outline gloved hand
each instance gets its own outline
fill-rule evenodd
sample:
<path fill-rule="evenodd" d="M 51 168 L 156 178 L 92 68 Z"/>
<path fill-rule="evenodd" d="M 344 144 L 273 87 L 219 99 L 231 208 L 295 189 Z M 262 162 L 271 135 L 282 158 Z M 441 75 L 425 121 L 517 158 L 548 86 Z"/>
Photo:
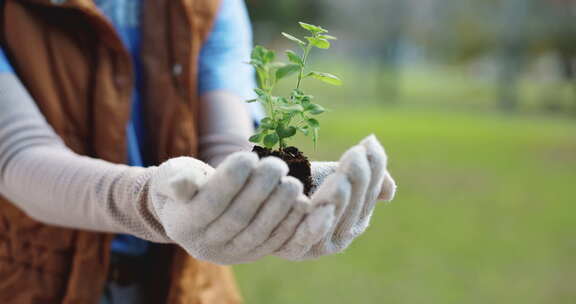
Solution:
<path fill-rule="evenodd" d="M 312 206 L 335 206 L 335 219 L 325 236 L 319 241 L 311 246 L 307 243 L 302 243 L 293 238 L 274 254 L 290 260 L 304 260 L 341 252 L 368 227 L 373 210 L 378 199 L 389 201 L 393 199 L 397 186 L 387 170 L 387 157 L 383 148 L 375 136 L 371 135 L 344 153 L 339 162 L 312 162 L 313 193 L 311 199 Z"/>
<path fill-rule="evenodd" d="M 221 264 L 233 264 L 254 261 L 279 249 L 289 238 L 308 248 L 319 241 L 332 225 L 334 210 L 332 205 L 311 208 L 309 198 L 302 194 L 303 185 L 297 179 L 287 176 L 288 168 L 284 162 L 276 158 L 265 158 L 260 161 L 255 153 L 240 152 L 231 155 L 214 171 L 211 167 L 193 158 L 183 157 L 170 160 L 160 166 L 156 175 L 152 177 L 150 194 L 154 210 L 168 237 L 184 248 L 188 253 L 196 258 Z"/>

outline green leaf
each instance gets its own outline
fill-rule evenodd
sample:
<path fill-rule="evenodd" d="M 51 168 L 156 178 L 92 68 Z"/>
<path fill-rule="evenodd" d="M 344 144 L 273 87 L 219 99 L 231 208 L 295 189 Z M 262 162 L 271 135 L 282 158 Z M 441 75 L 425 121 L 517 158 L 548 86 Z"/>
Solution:
<path fill-rule="evenodd" d="M 282 118 L 281 118 L 278 126 L 289 125 L 289 121 L 293 118 L 296 113 L 300 113 L 296 111 L 292 111 L 290 112 L 286 112 L 282 113 Z"/>
<path fill-rule="evenodd" d="M 254 88 L 254 92 L 260 97 L 266 96 L 266 92 L 263 90 L 259 88 Z"/>
<path fill-rule="evenodd" d="M 312 77 L 319 80 L 332 85 L 338 86 L 342 85 L 342 81 L 336 76 L 328 73 L 318 72 L 314 72 L 314 71 L 307 74 L 306 77 Z"/>
<path fill-rule="evenodd" d="M 288 138 L 294 136 L 296 132 L 296 128 L 292 126 L 285 128 L 283 126 L 279 126 L 276 130 L 277 134 L 282 138 Z"/>
<path fill-rule="evenodd" d="M 264 133 L 259 133 L 255 134 L 249 138 L 249 141 L 254 143 L 258 143 L 261 142 L 262 138 L 264 137 Z"/>
<path fill-rule="evenodd" d="M 314 46 L 321 49 L 326 49 L 330 48 L 330 43 L 328 40 L 314 37 L 306 37 L 307 40 Z"/>
<path fill-rule="evenodd" d="M 300 112 L 304 111 L 304 108 L 299 104 L 290 104 L 288 105 L 283 105 L 279 107 L 281 109 L 287 112 Z"/>
<path fill-rule="evenodd" d="M 309 105 L 311 100 L 314 97 L 311 95 L 303 95 L 300 99 L 303 105 L 305 106 Z"/>
<path fill-rule="evenodd" d="M 309 134 L 309 130 L 308 126 L 306 126 L 298 128 L 299 131 L 303 133 L 303 134 L 307 136 Z"/>
<path fill-rule="evenodd" d="M 256 68 L 263 68 L 263 62 L 257 59 L 253 59 L 251 60 L 250 60 L 249 64 Z"/>
<path fill-rule="evenodd" d="M 294 89 L 291 93 L 291 97 L 296 99 L 299 100 L 302 98 L 303 94 L 303 92 L 298 89 Z"/>
<path fill-rule="evenodd" d="M 293 51 L 291 50 L 287 50 L 286 52 L 287 58 L 288 56 L 289 61 L 300 66 L 304 66 L 304 64 L 302 58 Z"/>
<path fill-rule="evenodd" d="M 260 122 L 260 128 L 263 129 L 267 130 L 265 129 L 273 130 L 276 128 L 276 124 L 274 122 L 271 118 L 265 117 L 267 118 L 263 118 Z"/>
<path fill-rule="evenodd" d="M 300 70 L 300 66 L 296 64 L 289 64 L 279 68 L 276 72 L 276 77 L 279 81 L 281 79 L 297 72 Z"/>
<path fill-rule="evenodd" d="M 314 129 L 315 128 L 319 128 L 320 124 L 319 124 L 318 120 L 317 120 L 313 118 L 309 118 L 307 121 L 308 125 L 312 128 Z"/>
<path fill-rule="evenodd" d="M 258 101 L 258 99 L 252 99 L 245 101 L 248 103 L 252 103 Z"/>
<path fill-rule="evenodd" d="M 329 41 L 325 39 L 318 39 L 317 44 L 316 42 L 315 46 L 321 49 L 329 49 L 331 45 Z"/>
<path fill-rule="evenodd" d="M 251 55 L 251 59 L 263 62 L 264 54 L 265 54 L 267 50 L 263 47 L 259 45 L 256 45 L 253 49 Z"/>
<path fill-rule="evenodd" d="M 318 38 L 329 40 L 337 40 L 337 37 L 325 34 L 321 35 L 318 35 Z"/>
<path fill-rule="evenodd" d="M 271 98 L 272 104 L 276 105 L 279 104 L 280 104 L 280 99 L 281 97 L 276 96 L 272 96 Z"/>
<path fill-rule="evenodd" d="M 302 22 L 299 22 L 299 25 L 303 28 L 315 34 L 319 33 L 323 33 L 328 32 L 327 30 L 322 28 L 322 27 L 306 23 Z"/>
<path fill-rule="evenodd" d="M 317 115 L 322 113 L 326 111 L 325 110 L 321 105 L 312 103 L 308 105 L 305 108 L 306 111 L 313 115 Z"/>
<path fill-rule="evenodd" d="M 305 46 L 305 42 L 287 33 L 283 32 L 281 34 L 286 38 L 302 46 Z"/>
<path fill-rule="evenodd" d="M 270 50 L 266 50 L 266 51 L 263 57 L 263 60 L 265 63 L 269 63 L 273 61 L 275 57 L 275 52 Z"/>
<path fill-rule="evenodd" d="M 271 134 L 266 135 L 263 140 L 263 143 L 266 147 L 271 149 L 275 145 L 277 144 L 279 140 L 279 136 L 275 133 L 271 133 Z"/>

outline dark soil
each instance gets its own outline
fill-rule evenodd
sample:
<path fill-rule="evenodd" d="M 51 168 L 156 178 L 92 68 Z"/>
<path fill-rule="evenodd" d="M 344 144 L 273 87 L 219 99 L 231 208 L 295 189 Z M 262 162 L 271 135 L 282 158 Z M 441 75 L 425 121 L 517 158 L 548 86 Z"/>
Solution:
<path fill-rule="evenodd" d="M 304 184 L 304 194 L 309 195 L 312 186 L 311 171 L 311 166 L 307 157 L 295 147 L 288 147 L 280 151 L 270 149 L 258 146 L 254 146 L 253 151 L 261 158 L 269 156 L 275 156 L 285 161 L 289 168 L 289 175 L 298 179 Z"/>

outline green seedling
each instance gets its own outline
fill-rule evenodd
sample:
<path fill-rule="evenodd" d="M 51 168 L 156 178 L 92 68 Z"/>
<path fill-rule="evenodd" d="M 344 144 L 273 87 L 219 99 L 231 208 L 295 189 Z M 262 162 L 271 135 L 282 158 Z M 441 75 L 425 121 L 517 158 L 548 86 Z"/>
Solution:
<path fill-rule="evenodd" d="M 307 78 L 313 78 L 338 87 L 342 82 L 337 76 L 327 73 L 315 71 L 308 71 L 308 65 L 310 54 L 313 48 L 324 49 L 330 48 L 330 41 L 337 38 L 327 34 L 327 30 L 319 26 L 299 22 L 300 26 L 309 33 L 303 40 L 286 33 L 281 33 L 285 37 L 298 45 L 300 51 L 287 50 L 285 53 L 289 62 L 287 63 L 275 61 L 276 53 L 261 46 L 255 46 L 252 52 L 250 64 L 255 68 L 259 87 L 254 90 L 258 97 L 246 102 L 260 102 L 265 109 L 266 117 L 262 119 L 256 133 L 248 140 L 258 144 L 262 144 L 269 149 L 273 149 L 276 145 L 280 151 L 287 147 L 286 141 L 294 136 L 299 132 L 306 136 L 311 135 L 315 148 L 317 144 L 320 123 L 314 116 L 324 113 L 325 109 L 320 105 L 313 102 L 314 97 L 303 92 L 301 88 L 302 81 Z M 287 97 L 275 96 L 273 92 L 279 80 L 297 73 L 296 86 Z"/>

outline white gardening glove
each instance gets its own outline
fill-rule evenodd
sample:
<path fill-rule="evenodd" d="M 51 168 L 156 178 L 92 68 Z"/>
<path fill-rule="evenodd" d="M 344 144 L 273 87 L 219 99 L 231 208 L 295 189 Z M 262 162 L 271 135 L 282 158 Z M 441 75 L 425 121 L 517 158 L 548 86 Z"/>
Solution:
<path fill-rule="evenodd" d="M 230 156 L 215 170 L 200 161 L 186 157 L 182 157 L 170 160 L 160 166 L 152 181 L 151 192 L 155 212 L 167 235 L 195 258 L 221 264 L 233 264 L 253 261 L 277 251 L 288 239 L 294 239 L 300 244 L 309 247 L 318 242 L 333 224 L 334 206 L 324 206 L 312 209 L 309 199 L 302 192 L 303 185 L 297 179 L 287 176 L 288 166 L 278 158 L 266 158 L 259 160 L 256 154 L 248 152 L 238 152 Z"/>
<path fill-rule="evenodd" d="M 371 135 L 344 153 L 339 162 L 312 162 L 313 193 L 311 198 L 313 206 L 335 206 L 335 219 L 327 234 L 318 242 L 311 246 L 293 239 L 286 244 L 275 255 L 291 260 L 302 260 L 315 258 L 325 255 L 341 252 L 358 236 L 368 227 L 373 210 L 378 199 L 388 201 L 392 200 L 397 186 L 387 170 L 387 157 L 383 148 L 375 136 Z"/>

